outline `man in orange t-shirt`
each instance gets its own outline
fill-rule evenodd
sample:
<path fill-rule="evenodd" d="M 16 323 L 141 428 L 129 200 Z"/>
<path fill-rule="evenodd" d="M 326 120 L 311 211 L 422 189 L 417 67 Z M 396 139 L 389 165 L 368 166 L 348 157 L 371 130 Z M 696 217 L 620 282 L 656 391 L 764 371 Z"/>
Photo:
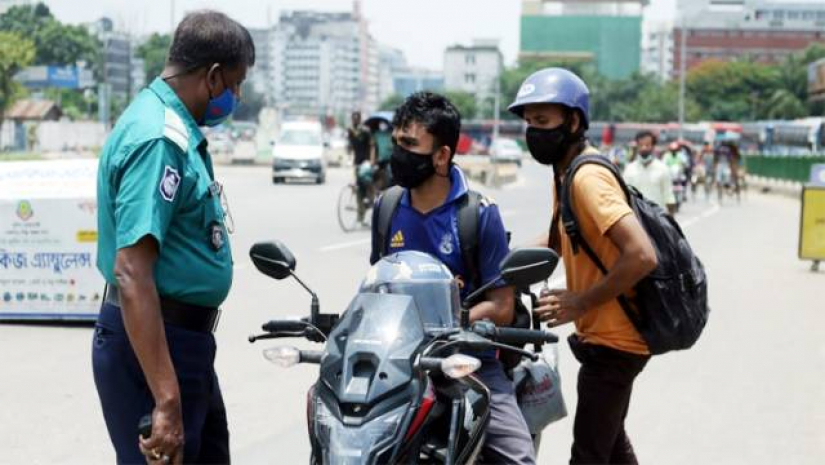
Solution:
<path fill-rule="evenodd" d="M 618 182 L 607 168 L 591 164 L 583 166 L 573 179 L 565 179 L 564 173 L 577 156 L 598 153 L 586 144 L 585 134 L 589 123 L 589 92 L 584 81 L 566 69 L 550 68 L 536 72 L 526 79 L 509 110 L 524 119 L 528 125 L 526 140 L 531 154 L 539 163 L 554 166 L 556 194 L 571 182 L 573 211 L 578 219 L 581 235 L 609 270 L 605 276 L 585 253 L 575 253 L 559 219 L 558 194 L 555 201 L 551 230 L 536 241 L 543 246 L 550 246 L 560 252 L 566 268 L 568 290 L 554 290 L 541 298 L 536 314 L 551 327 L 575 322 L 576 332 L 569 341 L 574 354 L 581 364 L 578 379 L 578 402 L 575 417 L 571 464 L 638 463 L 624 427 L 634 381 L 650 358 L 648 347 L 619 304 L 617 298 L 622 295 L 633 297 L 633 287 L 656 267 L 657 261 L 652 243 L 631 209 Z"/>

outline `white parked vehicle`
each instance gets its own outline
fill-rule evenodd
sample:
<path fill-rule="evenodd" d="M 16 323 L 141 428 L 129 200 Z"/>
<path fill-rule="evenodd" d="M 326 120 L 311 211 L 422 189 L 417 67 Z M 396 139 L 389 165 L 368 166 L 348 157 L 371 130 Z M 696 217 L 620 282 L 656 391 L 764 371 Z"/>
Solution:
<path fill-rule="evenodd" d="M 289 179 L 312 180 L 318 184 L 324 184 L 326 173 L 326 163 L 324 159 L 324 151 L 323 130 L 320 123 L 308 121 L 300 122 L 287 122 L 282 125 L 280 135 L 275 142 L 272 150 L 273 156 L 273 166 L 272 177 L 273 183 L 279 183 Z"/>
<path fill-rule="evenodd" d="M 502 138 L 498 138 L 490 145 L 490 155 L 492 163 L 515 163 L 519 166 L 521 166 L 523 151 L 516 141 L 512 139 Z"/>

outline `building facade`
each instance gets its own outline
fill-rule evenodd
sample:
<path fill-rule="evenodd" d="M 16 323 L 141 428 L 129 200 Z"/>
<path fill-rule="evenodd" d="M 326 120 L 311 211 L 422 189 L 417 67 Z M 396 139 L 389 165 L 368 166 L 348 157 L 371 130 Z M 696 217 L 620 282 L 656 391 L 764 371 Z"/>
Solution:
<path fill-rule="evenodd" d="M 356 109 L 368 113 L 376 109 L 382 96 L 380 75 L 381 61 L 380 46 L 369 34 L 357 1 L 353 11 L 336 13 L 308 11 L 286 11 L 281 14 L 278 21 L 272 28 L 254 31 L 253 35 L 260 60 L 260 69 L 254 71 L 251 81 L 258 92 L 268 96 L 267 101 L 288 116 L 344 117 Z"/>
<path fill-rule="evenodd" d="M 794 3 L 758 0 L 681 0 L 679 7 L 680 14 L 674 31 L 673 68 L 673 77 L 678 78 L 680 72 L 682 39 L 684 34 L 686 66 L 689 70 L 707 60 L 730 61 L 740 59 L 748 59 L 763 63 L 779 63 L 790 55 L 803 50 L 816 41 L 825 43 L 825 3 Z"/>
<path fill-rule="evenodd" d="M 520 60 L 533 58 L 566 61 L 583 61 L 594 62 L 599 72 L 608 78 L 625 78 L 640 69 L 642 33 L 642 13 L 649 0 L 582 1 L 578 0 L 523 0 L 522 7 L 520 46 Z"/>
<path fill-rule="evenodd" d="M 456 45 L 447 48 L 444 57 L 444 86 L 447 91 L 458 91 L 472 93 L 480 104 L 493 97 L 497 91 L 497 82 L 503 68 L 503 57 L 498 45 L 498 41 L 477 39 L 469 46 Z"/>
<path fill-rule="evenodd" d="M 419 68 L 410 68 L 394 76 L 393 83 L 394 94 L 404 98 L 416 92 L 424 91 L 441 92 L 445 89 L 445 80 L 443 74 L 436 71 Z"/>
<path fill-rule="evenodd" d="M 669 80 L 673 74 L 674 56 L 673 52 L 674 48 L 674 31 L 672 23 L 659 23 L 650 25 L 645 31 L 642 46 L 641 71 L 645 74 L 649 74 L 654 76 L 662 82 Z"/>

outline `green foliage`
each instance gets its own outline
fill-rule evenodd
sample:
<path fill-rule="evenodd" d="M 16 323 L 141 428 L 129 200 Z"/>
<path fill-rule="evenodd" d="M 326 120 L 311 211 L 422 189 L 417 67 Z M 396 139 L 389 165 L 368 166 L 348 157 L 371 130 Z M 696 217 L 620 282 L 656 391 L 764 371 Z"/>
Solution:
<path fill-rule="evenodd" d="M 724 121 L 745 121 L 757 119 L 790 119 L 825 113 L 825 102 L 809 103 L 807 95 L 807 65 L 825 56 L 825 44 L 816 43 L 805 50 L 789 57 L 778 65 L 768 65 L 745 60 L 732 62 L 706 61 L 689 72 L 686 85 L 685 116 L 687 121 L 711 120 Z M 679 82 L 660 83 L 655 77 L 636 74 L 622 80 L 610 80 L 598 74 L 592 64 L 587 62 L 564 62 L 530 60 L 521 62 L 516 67 L 505 70 L 501 77 L 502 103 L 504 109 L 514 99 L 522 82 L 533 72 L 547 67 L 558 66 L 570 69 L 586 82 L 591 92 L 590 112 L 592 121 L 625 122 L 629 121 L 670 122 L 678 120 Z M 507 112 L 502 112 L 504 118 L 514 118 Z"/>
<path fill-rule="evenodd" d="M 20 92 L 20 87 L 13 79 L 15 74 L 31 63 L 35 55 L 35 47 L 33 43 L 17 34 L 13 33 L 0 31 L 0 122 L 1 124 L 6 110 L 11 104 L 14 99 Z"/>
<path fill-rule="evenodd" d="M 144 60 L 144 69 L 146 74 L 147 80 L 150 81 L 161 74 L 165 66 L 171 42 L 171 38 L 169 34 L 163 34 L 153 33 L 146 42 L 140 45 L 137 49 L 137 56 Z"/>
<path fill-rule="evenodd" d="M 404 101 L 404 97 L 397 94 L 393 94 L 386 98 L 379 106 L 379 111 L 393 111 L 401 105 Z"/>
<path fill-rule="evenodd" d="M 49 9 L 42 2 L 32 6 L 14 6 L 0 16 L 0 31 L 14 32 L 32 41 L 35 47 L 34 65 L 74 65 L 78 60 L 93 64 L 98 63 L 100 55 L 100 44 L 83 26 L 65 25 L 56 20 Z"/>
<path fill-rule="evenodd" d="M 468 120 L 476 118 L 478 112 L 478 108 L 475 96 L 469 92 L 449 91 L 443 94 L 453 103 L 460 113 L 462 120 Z"/>

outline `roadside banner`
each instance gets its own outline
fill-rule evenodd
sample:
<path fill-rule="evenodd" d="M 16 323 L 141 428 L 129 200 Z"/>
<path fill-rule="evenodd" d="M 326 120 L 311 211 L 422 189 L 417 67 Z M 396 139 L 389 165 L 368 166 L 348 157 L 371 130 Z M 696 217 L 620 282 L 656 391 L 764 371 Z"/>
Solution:
<path fill-rule="evenodd" d="M 103 294 L 104 281 L 96 268 L 97 224 L 96 182 L 97 160 L 62 160 L 58 161 L 18 162 L 0 163 L 0 319 L 91 320 L 96 318 Z"/>

